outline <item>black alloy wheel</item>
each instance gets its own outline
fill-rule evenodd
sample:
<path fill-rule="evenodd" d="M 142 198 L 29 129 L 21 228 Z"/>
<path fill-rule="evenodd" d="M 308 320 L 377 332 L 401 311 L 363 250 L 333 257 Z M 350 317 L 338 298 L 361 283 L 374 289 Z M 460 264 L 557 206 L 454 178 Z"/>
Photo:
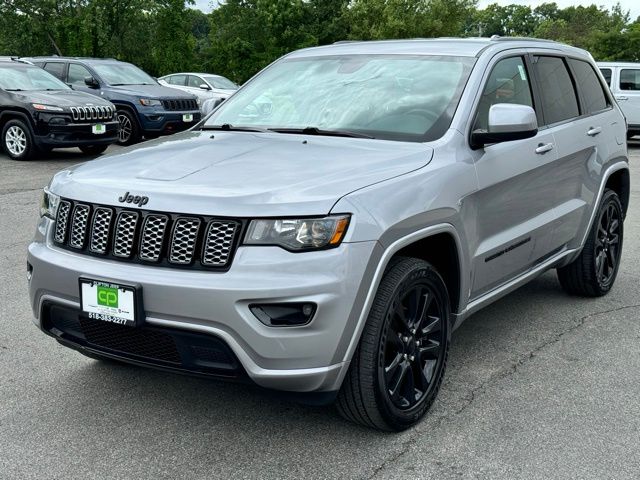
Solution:
<path fill-rule="evenodd" d="M 377 291 L 357 348 L 351 360 L 350 366 L 339 393 L 336 405 L 340 414 L 349 420 L 373 428 L 386 431 L 400 431 L 415 425 L 426 413 L 435 399 L 443 380 L 450 342 L 450 304 L 446 285 L 434 267 L 427 262 L 418 258 L 397 257 L 386 271 Z"/>
<path fill-rule="evenodd" d="M 614 284 L 619 268 L 623 244 L 623 223 L 624 217 L 622 205 L 616 191 L 606 189 L 580 255 L 572 263 L 557 269 L 558 278 L 563 289 L 569 293 L 575 295 L 594 297 L 602 296 L 608 293 Z"/>

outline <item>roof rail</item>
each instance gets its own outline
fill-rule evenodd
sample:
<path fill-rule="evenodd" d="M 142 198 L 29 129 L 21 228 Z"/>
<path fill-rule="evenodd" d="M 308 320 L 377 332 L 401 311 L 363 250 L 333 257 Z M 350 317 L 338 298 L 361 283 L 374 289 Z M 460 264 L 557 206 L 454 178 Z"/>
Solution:
<path fill-rule="evenodd" d="M 491 41 L 531 41 L 547 43 L 559 43 L 553 40 L 545 39 L 530 37 L 520 37 L 516 36 L 512 37 L 506 36 L 505 37 L 498 35 L 492 35 L 490 38 Z"/>
<path fill-rule="evenodd" d="M 116 59 L 112 58 L 100 58 L 94 57 L 72 56 L 60 56 L 55 54 L 53 55 L 44 55 L 28 57 L 29 58 L 40 58 L 38 59 L 47 58 L 69 59 L 78 60 L 103 60 L 116 61 Z"/>
<path fill-rule="evenodd" d="M 353 43 L 357 43 L 362 41 L 360 40 L 341 40 L 333 43 L 333 45 L 346 44 Z"/>
<path fill-rule="evenodd" d="M 21 57 L 15 56 L 0 56 L 0 61 L 7 62 L 15 62 L 33 65 L 30 61 L 19 58 Z"/>

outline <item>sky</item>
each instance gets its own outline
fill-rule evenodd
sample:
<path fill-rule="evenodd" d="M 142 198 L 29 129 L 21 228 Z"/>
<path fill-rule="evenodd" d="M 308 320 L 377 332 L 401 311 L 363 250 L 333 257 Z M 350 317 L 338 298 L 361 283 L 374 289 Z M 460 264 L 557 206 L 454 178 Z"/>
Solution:
<path fill-rule="evenodd" d="M 571 0 L 555 0 L 559 7 L 564 8 L 574 5 L 574 6 L 581 5 L 585 6 L 595 4 L 610 9 L 619 1 L 617 0 L 583 0 L 579 1 Z M 554 0 L 478 0 L 478 8 L 483 8 L 492 3 L 497 3 L 501 5 L 515 4 L 528 5 L 534 8 L 542 3 L 548 3 Z M 629 10 L 631 13 L 631 21 L 635 20 L 640 14 L 640 0 L 619 0 L 624 11 Z M 212 4 L 217 3 L 217 0 L 195 0 L 195 7 L 205 12 L 210 12 L 212 9 Z"/>

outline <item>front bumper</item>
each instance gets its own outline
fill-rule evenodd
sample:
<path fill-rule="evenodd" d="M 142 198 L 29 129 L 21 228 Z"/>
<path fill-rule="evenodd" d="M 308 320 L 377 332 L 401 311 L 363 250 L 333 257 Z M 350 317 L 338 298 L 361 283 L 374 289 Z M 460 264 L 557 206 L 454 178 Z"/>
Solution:
<path fill-rule="evenodd" d="M 200 120 L 202 116 L 200 110 L 188 111 L 173 111 L 159 110 L 155 112 L 141 112 L 140 117 L 142 130 L 146 133 L 165 134 L 170 134 L 186 130 L 197 124 Z M 192 121 L 186 122 L 182 119 L 184 115 L 192 115 Z"/>
<path fill-rule="evenodd" d="M 35 136 L 35 141 L 37 145 L 51 147 L 72 147 L 90 145 L 102 145 L 114 143 L 118 137 L 119 125 L 117 121 L 104 122 L 96 121 L 91 123 L 48 124 L 46 128 L 42 128 L 38 135 Z M 91 127 L 98 123 L 105 126 L 105 132 L 100 134 L 94 134 Z"/>
<path fill-rule="evenodd" d="M 222 341 L 231 351 L 248 378 L 263 387 L 294 392 L 332 392 L 338 389 L 349 362 L 343 362 L 342 340 L 360 283 L 376 242 L 346 243 L 333 250 L 295 254 L 276 247 L 239 247 L 229 272 L 222 273 L 171 269 L 110 261 L 59 249 L 48 241 L 52 221 L 42 218 L 35 239 L 28 248 L 28 259 L 32 272 L 29 288 L 36 324 L 45 331 L 46 309 L 51 305 L 60 305 L 77 314 L 79 310 L 78 276 L 108 279 L 125 284 L 138 284 L 142 286 L 144 311 L 144 326 L 208 336 Z M 310 324 L 300 327 L 268 327 L 255 318 L 248 308 L 250 303 L 297 302 L 316 302 L 318 310 Z"/>

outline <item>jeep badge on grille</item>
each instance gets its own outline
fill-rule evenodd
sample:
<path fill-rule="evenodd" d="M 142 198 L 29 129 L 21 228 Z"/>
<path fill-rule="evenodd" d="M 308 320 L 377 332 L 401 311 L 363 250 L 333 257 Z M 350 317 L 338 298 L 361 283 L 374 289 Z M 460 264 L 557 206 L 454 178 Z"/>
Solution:
<path fill-rule="evenodd" d="M 141 207 L 147 204 L 149 200 L 148 196 L 131 195 L 130 192 L 127 192 L 122 196 L 117 199 L 121 203 L 132 203 L 137 205 Z"/>

